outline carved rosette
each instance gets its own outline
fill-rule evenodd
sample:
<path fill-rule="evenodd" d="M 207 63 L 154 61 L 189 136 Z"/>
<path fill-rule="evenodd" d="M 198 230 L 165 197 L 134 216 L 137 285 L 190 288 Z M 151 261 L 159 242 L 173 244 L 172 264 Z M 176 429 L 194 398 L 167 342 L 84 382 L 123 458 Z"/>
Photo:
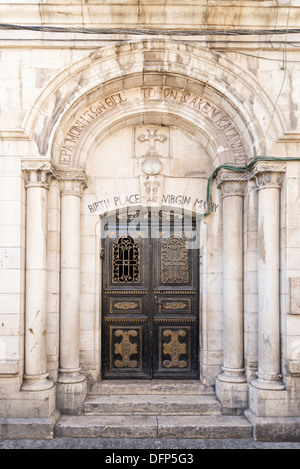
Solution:
<path fill-rule="evenodd" d="M 244 197 L 246 187 L 248 178 L 248 176 L 242 175 L 236 173 L 225 171 L 221 171 L 217 178 L 217 187 L 221 189 L 223 198 L 231 196 L 237 196 Z"/>
<path fill-rule="evenodd" d="M 254 170 L 252 174 L 252 179 L 254 179 L 256 183 L 256 186 L 258 190 L 269 188 L 273 188 L 280 189 L 282 184 L 285 170 L 285 167 L 281 166 L 268 166 L 258 165 Z"/>
<path fill-rule="evenodd" d="M 24 176 L 26 189 L 33 187 L 39 187 L 48 190 L 50 185 L 51 178 L 56 176 L 56 172 L 52 165 L 49 161 L 39 160 L 23 160 L 22 163 L 22 168 Z"/>
<path fill-rule="evenodd" d="M 83 189 L 87 187 L 87 179 L 85 173 L 82 171 L 78 172 L 74 172 L 62 173 L 59 174 L 60 183 L 61 195 L 72 195 L 76 196 L 81 197 Z"/>

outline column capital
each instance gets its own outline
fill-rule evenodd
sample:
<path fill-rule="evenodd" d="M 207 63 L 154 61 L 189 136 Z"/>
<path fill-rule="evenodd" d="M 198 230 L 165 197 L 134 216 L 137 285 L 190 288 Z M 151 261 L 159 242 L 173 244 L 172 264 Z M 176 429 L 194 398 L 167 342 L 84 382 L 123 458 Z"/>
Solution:
<path fill-rule="evenodd" d="M 283 181 L 285 170 L 285 166 L 281 164 L 268 164 L 258 163 L 254 168 L 251 174 L 251 179 L 255 179 L 257 190 L 269 188 L 275 188 L 280 189 Z"/>
<path fill-rule="evenodd" d="M 225 170 L 221 170 L 218 174 L 216 179 L 217 187 L 221 189 L 223 198 L 230 196 L 238 196 L 243 197 L 245 193 L 246 186 L 248 179 L 248 175 L 238 173 L 231 171 Z"/>
<path fill-rule="evenodd" d="M 83 189 L 87 187 L 87 178 L 85 172 L 81 170 L 77 171 L 73 170 L 75 171 L 61 172 L 59 174 L 60 185 L 61 191 L 61 195 L 72 195 L 76 196 L 81 197 Z"/>
<path fill-rule="evenodd" d="M 25 178 L 25 185 L 26 189 L 32 187 L 40 187 L 48 190 L 50 183 L 52 177 L 56 177 L 56 171 L 51 161 L 47 158 L 37 158 L 39 159 L 31 158 L 27 158 L 22 160 L 22 170 L 24 174 Z"/>

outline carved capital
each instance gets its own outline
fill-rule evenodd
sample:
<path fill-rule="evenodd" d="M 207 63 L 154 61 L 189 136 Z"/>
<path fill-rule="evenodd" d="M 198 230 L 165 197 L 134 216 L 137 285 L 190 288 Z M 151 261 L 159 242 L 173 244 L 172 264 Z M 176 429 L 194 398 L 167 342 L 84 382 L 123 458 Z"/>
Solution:
<path fill-rule="evenodd" d="M 87 179 L 85 173 L 82 171 L 71 171 L 73 172 L 60 173 L 59 176 L 61 192 L 61 195 L 72 195 L 81 197 L 83 189 L 87 187 Z"/>
<path fill-rule="evenodd" d="M 251 179 L 254 179 L 258 190 L 269 188 L 275 188 L 280 189 L 284 177 L 285 167 L 281 165 L 266 165 L 258 164 L 254 169 L 252 173 Z"/>
<path fill-rule="evenodd" d="M 246 186 L 248 178 L 247 174 L 243 174 L 235 173 L 227 171 L 221 171 L 217 177 L 217 187 L 221 189 L 223 198 L 230 196 L 238 196 L 243 197 L 245 193 Z"/>
<path fill-rule="evenodd" d="M 52 177 L 55 177 L 56 173 L 55 169 L 50 161 L 45 159 L 28 159 L 22 161 L 22 169 L 24 174 L 25 184 L 26 189 L 32 187 L 41 187 L 48 190 L 50 183 Z"/>

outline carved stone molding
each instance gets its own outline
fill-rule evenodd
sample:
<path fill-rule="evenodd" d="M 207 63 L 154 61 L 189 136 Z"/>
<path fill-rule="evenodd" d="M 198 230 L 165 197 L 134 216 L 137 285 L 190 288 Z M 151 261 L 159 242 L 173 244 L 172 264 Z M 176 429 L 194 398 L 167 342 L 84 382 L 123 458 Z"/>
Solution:
<path fill-rule="evenodd" d="M 48 190 L 50 184 L 51 178 L 56 176 L 56 171 L 52 164 L 49 160 L 32 159 L 22 160 L 22 168 L 24 175 L 25 181 L 25 185 L 26 189 L 32 187 L 41 187 Z"/>
<path fill-rule="evenodd" d="M 275 188 L 280 189 L 283 181 L 285 171 L 285 167 L 282 165 L 266 165 L 258 164 L 254 169 L 250 178 L 255 180 L 257 189 L 259 190 L 269 188 Z"/>
<path fill-rule="evenodd" d="M 73 195 L 81 197 L 83 189 L 87 187 L 87 179 L 85 173 L 82 171 L 71 171 L 73 172 L 59 173 L 58 178 L 60 182 L 61 195 Z"/>
<path fill-rule="evenodd" d="M 155 181 L 149 180 L 150 181 L 145 181 L 144 184 L 146 190 L 147 198 L 147 202 L 157 202 L 158 200 L 158 196 L 159 188 L 160 184 L 159 181 Z"/>
<path fill-rule="evenodd" d="M 248 175 L 235 173 L 227 171 L 221 171 L 217 177 L 217 187 L 221 189 L 223 198 L 230 196 L 239 196 L 243 197 L 245 193 L 246 186 L 248 178 Z"/>

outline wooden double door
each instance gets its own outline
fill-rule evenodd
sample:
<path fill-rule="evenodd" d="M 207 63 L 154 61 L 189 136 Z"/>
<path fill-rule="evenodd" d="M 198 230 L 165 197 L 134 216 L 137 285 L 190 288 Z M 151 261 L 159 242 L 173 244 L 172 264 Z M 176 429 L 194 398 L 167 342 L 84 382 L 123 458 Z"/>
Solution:
<path fill-rule="evenodd" d="M 116 379 L 196 379 L 199 375 L 199 316 L 198 267 L 199 251 L 196 243 L 190 241 L 196 237 L 195 225 L 192 220 L 187 224 L 183 217 L 147 212 L 142 214 L 138 213 L 135 220 L 125 214 L 113 218 L 113 222 L 108 221 L 104 230 L 102 253 L 103 253 L 102 278 L 102 362 L 103 378 Z"/>

